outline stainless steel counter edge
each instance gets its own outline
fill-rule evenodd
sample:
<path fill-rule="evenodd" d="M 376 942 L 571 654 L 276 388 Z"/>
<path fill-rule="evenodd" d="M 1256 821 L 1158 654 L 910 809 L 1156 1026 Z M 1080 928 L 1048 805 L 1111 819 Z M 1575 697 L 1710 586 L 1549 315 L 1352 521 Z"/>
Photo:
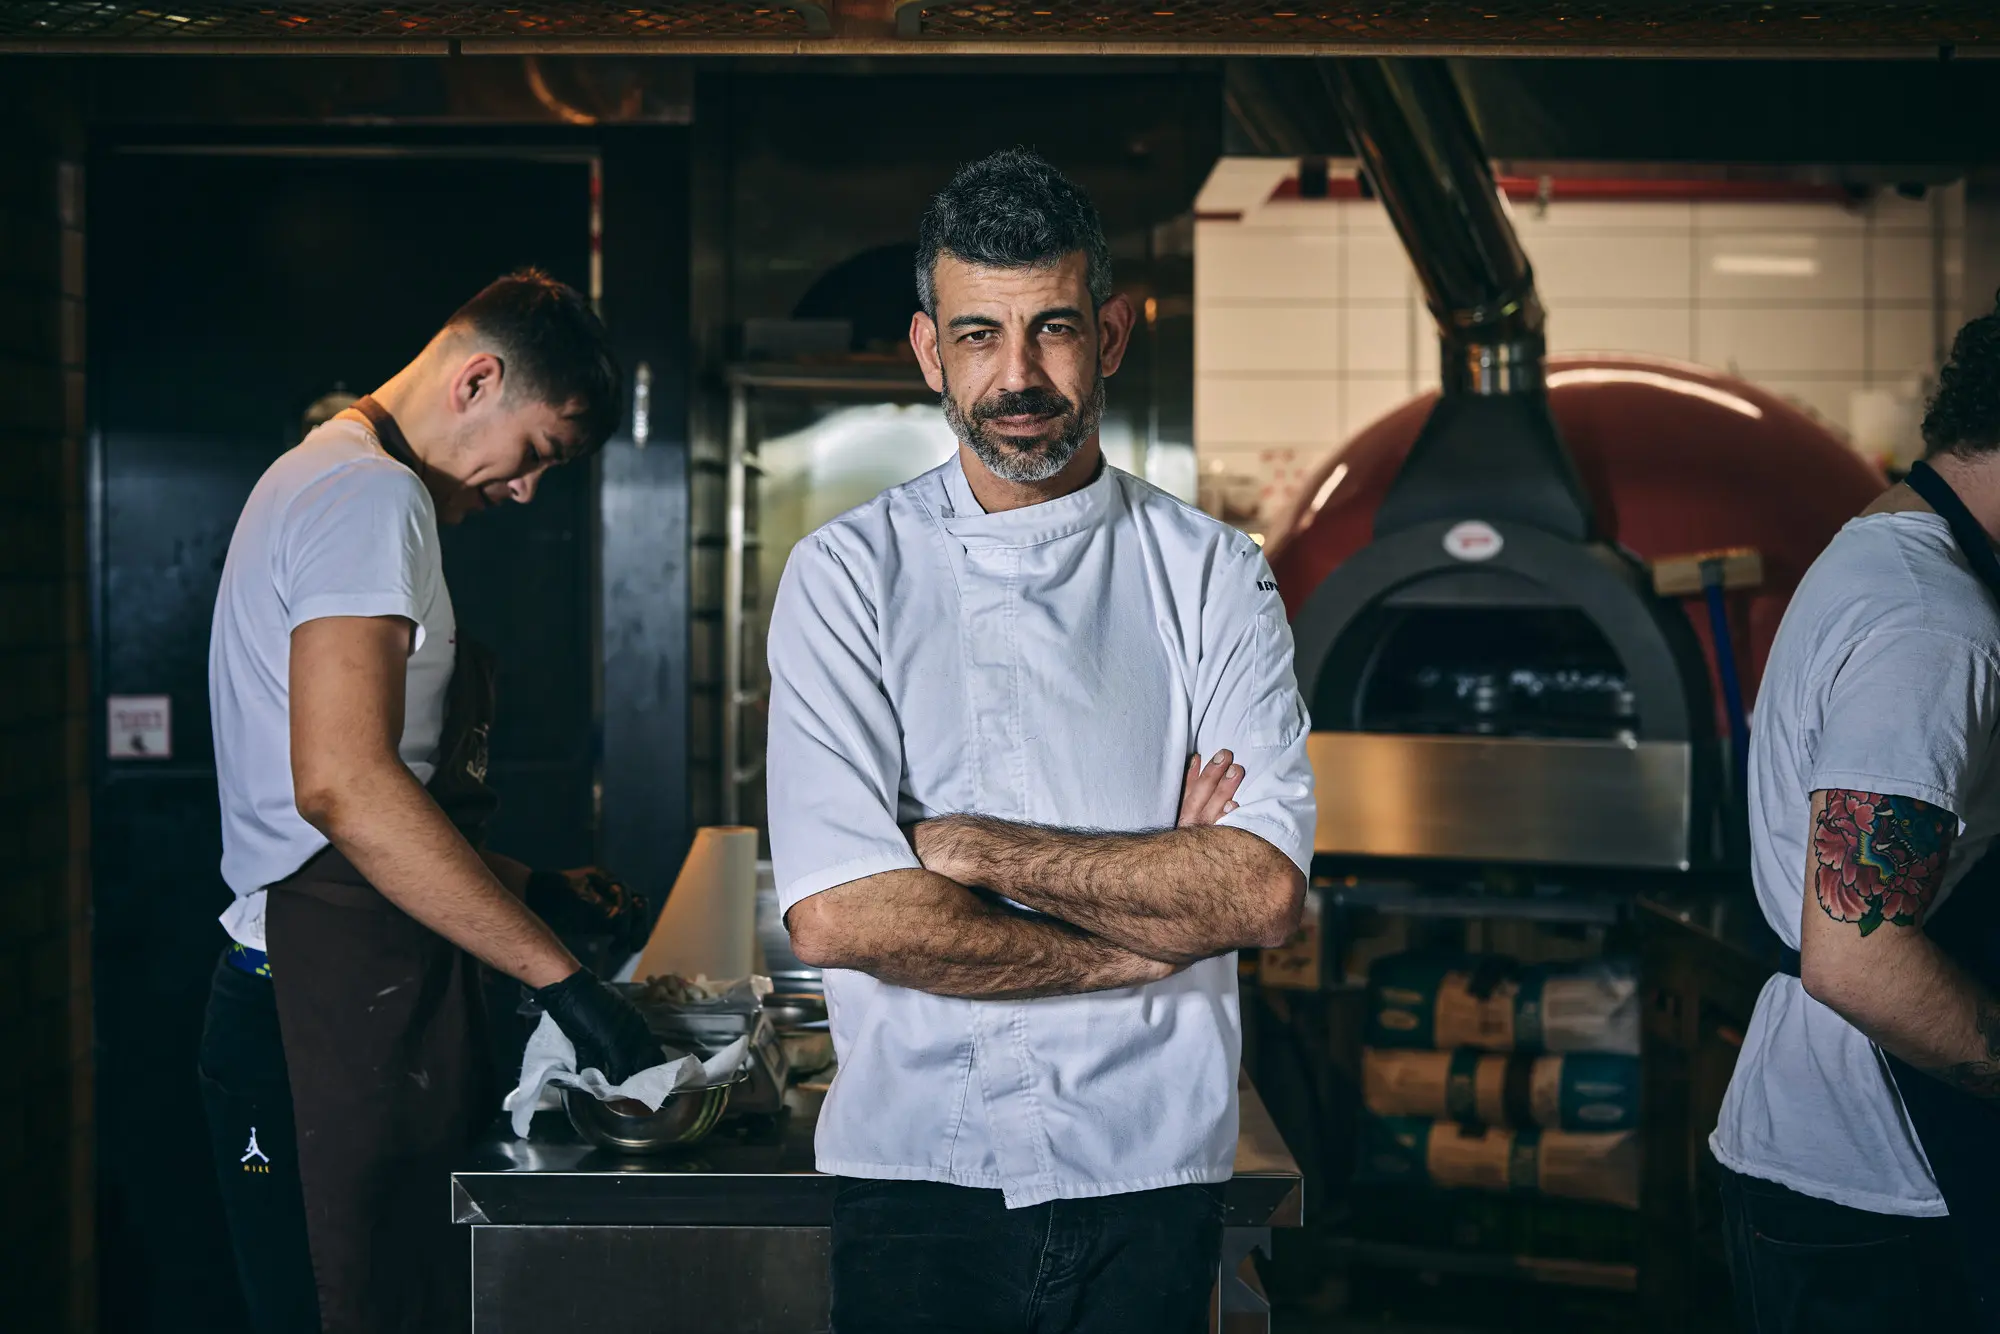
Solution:
<path fill-rule="evenodd" d="M 680 1155 L 660 1158 L 616 1157 L 571 1140 L 515 1140 L 507 1130 L 480 1145 L 480 1161 L 452 1175 L 453 1221 L 470 1225 L 541 1226 L 828 1226 L 836 1180 L 812 1170 L 811 1141 L 819 1100 L 793 1090 L 787 1115 L 763 1136 L 736 1143 L 709 1142 Z M 1303 1183 L 1299 1169 L 1250 1081 L 1239 1073 L 1240 1117 L 1235 1173 L 1224 1189 L 1226 1227 L 1298 1227 L 1303 1217 Z"/>

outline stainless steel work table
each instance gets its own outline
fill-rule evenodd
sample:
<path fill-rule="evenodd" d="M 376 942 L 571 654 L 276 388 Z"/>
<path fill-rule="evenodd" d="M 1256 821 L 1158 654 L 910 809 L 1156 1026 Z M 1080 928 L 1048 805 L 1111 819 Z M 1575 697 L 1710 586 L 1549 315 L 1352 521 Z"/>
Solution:
<path fill-rule="evenodd" d="M 452 1175 L 454 1219 L 471 1227 L 475 1334 L 612 1334 L 815 1334 L 828 1328 L 828 1253 L 834 1180 L 813 1170 L 812 1138 L 821 1095 L 794 1088 L 780 1116 L 725 1126 L 707 1141 L 677 1155 L 645 1158 L 614 1156 L 575 1139 L 559 1113 L 542 1113 L 525 1142 L 505 1131 L 483 1143 L 472 1166 Z M 1254 1089 L 1240 1075 L 1241 1119 L 1234 1177 L 1225 1188 L 1225 1231 L 1217 1294 L 1217 1327 L 1235 1334 L 1268 1330 L 1268 1309 L 1250 1263 L 1251 1252 L 1268 1247 L 1271 1228 L 1300 1225 L 1303 1207 L 1301 1173 Z"/>

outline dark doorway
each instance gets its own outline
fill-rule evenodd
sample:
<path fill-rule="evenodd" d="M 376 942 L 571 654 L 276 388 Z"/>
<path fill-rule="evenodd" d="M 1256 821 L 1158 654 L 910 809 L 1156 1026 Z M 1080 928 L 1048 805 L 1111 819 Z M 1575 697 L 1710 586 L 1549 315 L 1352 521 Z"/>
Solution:
<path fill-rule="evenodd" d="M 226 1332 L 242 1327 L 206 1146 L 193 1069 L 208 976 L 224 938 L 215 920 L 229 899 L 217 869 L 220 851 L 205 660 L 215 588 L 238 510 L 263 468 L 299 438 L 302 413 L 337 385 L 363 393 L 404 364 L 462 300 L 502 272 L 533 264 L 586 291 L 590 278 L 591 161 L 583 153 L 293 152 L 268 149 L 104 152 L 90 171 L 90 384 L 94 450 L 94 637 L 99 730 L 107 695 L 168 695 L 172 710 L 172 758 L 109 760 L 100 729 L 93 825 L 99 1192 L 104 1329 Z M 534 505 L 482 516 L 445 535 L 447 575 L 462 630 L 496 648 L 503 662 L 492 777 L 503 798 L 492 845 L 537 866 L 577 866 L 593 859 L 596 468 L 579 465 L 550 475 Z"/>

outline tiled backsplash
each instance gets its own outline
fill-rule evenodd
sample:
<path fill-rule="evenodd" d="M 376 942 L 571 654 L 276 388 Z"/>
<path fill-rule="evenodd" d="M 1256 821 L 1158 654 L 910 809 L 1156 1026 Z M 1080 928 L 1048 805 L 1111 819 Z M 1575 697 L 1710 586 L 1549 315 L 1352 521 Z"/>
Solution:
<path fill-rule="evenodd" d="M 1959 326 L 1963 195 L 1953 186 L 1920 201 L 1880 192 L 1865 204 L 1563 201 L 1509 206 L 1547 308 L 1550 351 L 1642 352 L 1714 366 L 1742 376 L 1805 406 L 1872 455 L 1913 449 L 1915 412 L 1936 362 L 1939 342 Z M 1224 159 L 1200 195 L 1196 233 L 1196 440 L 1204 479 L 1224 480 L 1239 507 L 1258 499 L 1267 515 L 1314 464 L 1369 422 L 1437 381 L 1434 328 L 1406 254 L 1379 203 L 1364 199 L 1272 199 L 1293 164 L 1279 159 Z"/>

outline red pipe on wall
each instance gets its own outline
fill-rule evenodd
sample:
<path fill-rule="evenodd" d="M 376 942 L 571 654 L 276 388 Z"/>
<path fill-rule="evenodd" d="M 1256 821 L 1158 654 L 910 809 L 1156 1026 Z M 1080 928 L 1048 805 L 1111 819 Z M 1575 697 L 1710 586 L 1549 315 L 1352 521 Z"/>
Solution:
<path fill-rule="evenodd" d="M 1775 180 L 1500 176 L 1496 182 L 1510 200 L 1524 202 L 1540 201 L 1669 202 L 1791 202 L 1850 203 L 1857 199 L 1856 188 L 1836 184 Z M 1358 175 L 1329 176 L 1326 199 L 1349 200 L 1367 197 Z M 1294 176 L 1279 182 L 1267 202 L 1301 200 L 1298 178 Z"/>

